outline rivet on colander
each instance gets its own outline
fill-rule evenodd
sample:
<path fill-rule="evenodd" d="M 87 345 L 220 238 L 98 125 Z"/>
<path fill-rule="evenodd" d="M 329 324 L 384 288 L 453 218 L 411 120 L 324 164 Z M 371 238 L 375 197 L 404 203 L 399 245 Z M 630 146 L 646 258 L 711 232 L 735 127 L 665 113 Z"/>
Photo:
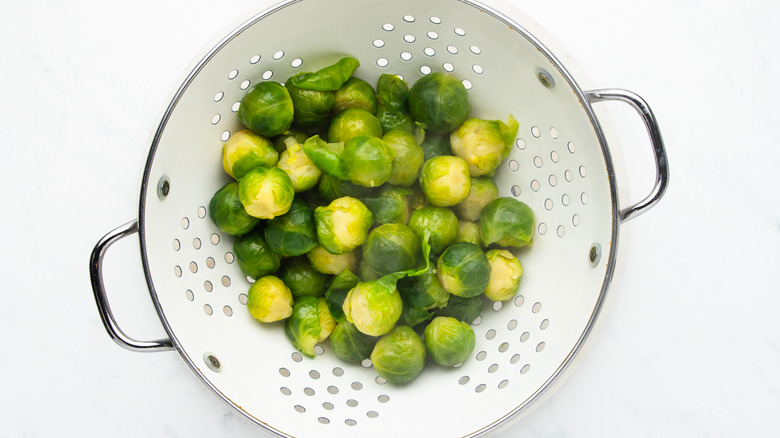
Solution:
<path fill-rule="evenodd" d="M 206 351 L 203 356 L 205 362 L 208 368 L 215 372 L 221 372 L 221 363 L 217 357 L 212 353 Z"/>
<path fill-rule="evenodd" d="M 599 243 L 595 243 L 590 247 L 589 254 L 589 261 L 592 266 L 597 266 L 600 260 L 601 256 L 601 247 Z"/>
<path fill-rule="evenodd" d="M 542 85 L 549 89 L 556 87 L 554 81 L 551 75 L 546 71 L 540 68 L 537 72 L 537 78 Z"/>
<path fill-rule="evenodd" d="M 158 182 L 157 191 L 158 196 L 161 200 L 167 197 L 170 191 L 170 179 L 166 176 L 162 176 Z"/>

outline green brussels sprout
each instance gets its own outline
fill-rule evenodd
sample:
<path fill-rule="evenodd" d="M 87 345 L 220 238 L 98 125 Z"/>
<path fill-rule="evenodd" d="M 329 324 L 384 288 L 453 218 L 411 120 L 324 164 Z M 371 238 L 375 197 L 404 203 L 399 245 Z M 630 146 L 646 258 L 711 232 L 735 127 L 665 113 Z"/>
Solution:
<path fill-rule="evenodd" d="M 346 269 L 333 278 L 324 295 L 330 312 L 336 322 L 341 322 L 345 317 L 343 310 L 343 304 L 349 291 L 359 283 L 360 279 L 348 269 Z"/>
<path fill-rule="evenodd" d="M 429 203 L 441 207 L 453 206 L 467 198 L 471 185 L 471 179 L 466 161 L 459 157 L 442 155 L 431 158 L 425 162 L 419 176 L 420 185 L 425 196 Z"/>
<path fill-rule="evenodd" d="M 494 180 L 490 177 L 472 177 L 470 189 L 468 195 L 464 200 L 453 206 L 453 210 L 458 217 L 465 220 L 474 222 L 479 220 L 482 210 L 485 205 L 499 197 L 498 188 Z"/>
<path fill-rule="evenodd" d="M 275 273 L 280 267 L 281 256 L 273 251 L 271 249 L 264 239 L 263 230 L 256 226 L 253 230 L 240 236 L 234 241 L 233 248 L 233 252 L 239 267 L 244 274 L 254 279 L 258 279 L 269 274 Z"/>
<path fill-rule="evenodd" d="M 284 256 L 297 256 L 305 254 L 312 250 L 317 244 L 313 213 L 310 207 L 302 199 L 294 199 L 288 212 L 267 221 L 264 231 L 265 240 L 272 251 Z"/>
<path fill-rule="evenodd" d="M 441 134 L 434 134 L 426 133 L 424 138 L 420 145 L 422 147 L 424 154 L 424 160 L 426 161 L 436 156 L 445 155 L 453 155 L 450 143 L 449 135 Z"/>
<path fill-rule="evenodd" d="M 286 172 L 276 167 L 255 167 L 246 174 L 239 182 L 239 197 L 249 215 L 262 219 L 271 219 L 288 211 L 294 198 L 295 192 L 292 181 Z"/>
<path fill-rule="evenodd" d="M 259 223 L 260 219 L 250 216 L 245 210 L 241 202 L 238 194 L 239 186 L 238 182 L 233 181 L 221 187 L 212 197 L 209 203 L 209 215 L 212 222 L 222 231 L 231 235 L 241 235 L 250 231 Z"/>
<path fill-rule="evenodd" d="M 335 104 L 335 95 L 334 91 L 327 91 L 311 90 L 300 88 L 294 85 L 295 77 L 309 73 L 300 73 L 287 80 L 285 85 L 293 103 L 294 111 L 294 116 L 293 125 L 301 129 L 309 129 L 317 127 L 321 125 L 328 119 Z"/>
<path fill-rule="evenodd" d="M 350 251 L 339 254 L 334 254 L 326 249 L 322 245 L 318 245 L 306 254 L 313 268 L 320 273 L 334 275 L 339 275 L 347 270 L 356 271 L 358 266 L 358 254 L 354 251 Z"/>
<path fill-rule="evenodd" d="M 481 247 L 484 246 L 482 242 L 478 224 L 474 222 L 462 220 L 458 220 L 459 228 L 459 232 L 457 240 L 459 242 L 469 242 Z"/>
<path fill-rule="evenodd" d="M 476 244 L 465 242 L 457 242 L 447 248 L 441 255 L 437 263 L 439 281 L 446 291 L 456 296 L 470 297 L 482 294 L 488 286 L 490 277 L 490 265 L 483 251 Z"/>
<path fill-rule="evenodd" d="M 273 146 L 275 150 L 281 154 L 283 152 L 287 149 L 287 142 L 295 141 L 294 142 L 302 145 L 310 135 L 300 130 L 292 128 L 288 130 L 277 136 L 273 137 Z"/>
<path fill-rule="evenodd" d="M 350 139 L 357 136 L 364 136 L 381 137 L 382 133 L 382 127 L 378 119 L 372 113 L 360 108 L 349 108 L 337 114 L 331 121 L 328 131 L 328 140 L 335 143 L 342 142 L 346 143 Z"/>
<path fill-rule="evenodd" d="M 342 320 L 337 324 L 330 337 L 330 343 L 336 356 L 341 359 L 350 362 L 360 362 L 369 358 L 378 338 L 361 333 L 353 324 L 346 320 Z"/>
<path fill-rule="evenodd" d="M 284 86 L 277 82 L 265 81 L 257 84 L 242 98 L 238 111 L 238 118 L 243 125 L 255 133 L 270 138 L 283 133 L 290 127 L 293 121 L 294 112 L 293 103 L 288 91 Z"/>
<path fill-rule="evenodd" d="M 399 280 L 397 284 L 398 289 L 404 303 L 405 307 L 427 310 L 447 306 L 449 300 L 451 295 L 443 287 L 439 281 L 435 270 L 432 265 L 426 272 L 420 275 L 412 277 L 405 277 Z"/>
<path fill-rule="evenodd" d="M 327 274 L 321 273 L 313 269 L 307 257 L 303 256 L 297 256 L 286 259 L 279 271 L 278 276 L 289 288 L 295 299 L 306 296 L 318 297 L 324 295 L 326 289 L 330 278 Z"/>
<path fill-rule="evenodd" d="M 379 226 L 371 230 L 363 246 L 363 258 L 375 272 L 382 276 L 395 272 L 413 269 L 417 266 L 422 256 L 419 239 L 408 225 L 395 223 L 387 223 Z"/>
<path fill-rule="evenodd" d="M 373 87 L 369 83 L 362 79 L 355 77 L 350 77 L 339 89 L 335 91 L 335 104 L 333 108 L 333 113 L 335 114 L 349 108 L 361 108 L 373 114 L 376 110 L 376 93 Z"/>
<path fill-rule="evenodd" d="M 398 326 L 378 340 L 370 356 L 373 366 L 379 376 L 392 383 L 406 383 L 417 377 L 425 366 L 426 356 L 425 344 L 418 334 L 411 328 L 407 326 Z"/>
<path fill-rule="evenodd" d="M 287 137 L 287 147 L 280 155 L 277 167 L 286 172 L 290 178 L 295 192 L 303 192 L 309 190 L 318 184 L 321 172 L 309 158 L 305 152 L 301 144 L 296 141 L 294 137 Z"/>
<path fill-rule="evenodd" d="M 418 202 L 419 194 L 413 189 L 385 184 L 379 188 L 378 192 L 368 197 L 359 198 L 372 212 L 375 223 L 383 224 L 388 223 L 400 223 L 407 224 L 412 211 Z"/>
<path fill-rule="evenodd" d="M 316 208 L 314 213 L 316 230 L 319 243 L 332 254 L 341 254 L 351 251 L 364 243 L 373 220 L 371 211 L 359 200 L 349 197 L 342 197 L 331 202 L 328 206 Z"/>
<path fill-rule="evenodd" d="M 314 357 L 315 353 L 314 349 L 319 339 L 321 330 L 319 314 L 319 300 L 315 297 L 306 296 L 295 300 L 292 310 L 292 314 L 285 322 L 285 332 L 288 338 L 291 342 L 300 352 L 309 357 Z"/>
<path fill-rule="evenodd" d="M 449 133 L 459 126 L 468 118 L 471 109 L 466 89 L 462 82 L 453 76 L 445 73 L 434 72 L 417 80 L 411 88 L 408 100 L 409 109 L 414 119 L 428 131 L 435 134 Z"/>
<path fill-rule="evenodd" d="M 530 207 L 517 199 L 506 197 L 501 197 L 484 206 L 479 223 L 480 235 L 485 246 L 495 244 L 506 247 L 521 247 L 530 245 L 533 239 L 534 223 L 534 215 Z"/>
<path fill-rule="evenodd" d="M 346 319 L 355 325 L 360 332 L 372 336 L 380 336 L 389 332 L 395 325 L 401 315 L 403 303 L 395 283 L 381 280 L 361 282 L 348 292 L 342 307 Z"/>
<path fill-rule="evenodd" d="M 346 142 L 342 156 L 343 162 L 347 170 L 349 180 L 355 184 L 367 187 L 377 187 L 388 181 L 392 173 L 393 151 L 386 143 L 379 138 L 360 135 L 353 137 Z"/>
<path fill-rule="evenodd" d="M 348 180 L 349 178 L 347 169 L 340 155 L 343 150 L 343 146 L 341 143 L 335 144 L 328 144 L 317 135 L 315 135 L 306 140 L 303 146 L 303 149 L 306 155 L 323 174 L 342 180 Z"/>
<path fill-rule="evenodd" d="M 429 242 L 432 254 L 439 254 L 452 244 L 456 242 L 459 234 L 459 224 L 456 216 L 449 208 L 432 206 L 431 205 L 415 210 L 411 215 L 409 222 L 410 227 L 418 237 L 422 237 L 426 229 L 430 234 L 430 238 Z"/>
<path fill-rule="evenodd" d="M 327 301 L 324 297 L 318 297 L 318 311 L 320 327 L 320 334 L 317 342 L 322 342 L 329 337 L 335 328 L 337 322 L 331 313 Z"/>
<path fill-rule="evenodd" d="M 223 145 L 223 168 L 227 174 L 236 179 L 240 179 L 251 169 L 258 166 L 274 166 L 277 162 L 279 155 L 270 141 L 266 138 L 256 134 L 249 130 L 245 129 L 233 134 Z"/>
<path fill-rule="evenodd" d="M 374 196 L 375 188 L 361 186 L 353 183 L 347 180 L 343 180 L 323 174 L 320 179 L 317 189 L 319 195 L 326 201 L 331 201 L 346 196 L 362 199 L 370 196 Z"/>
<path fill-rule="evenodd" d="M 388 108 L 385 104 L 378 103 L 375 115 L 381 125 L 383 133 L 387 133 L 393 130 L 398 130 L 413 133 L 415 128 L 414 120 L 408 110 L 404 110 L 403 112 L 394 112 Z"/>
<path fill-rule="evenodd" d="M 487 252 L 486 256 L 490 265 L 490 279 L 487 288 L 484 293 L 486 297 L 493 301 L 505 301 L 510 299 L 517 293 L 521 279 L 523 270 L 520 262 L 510 251 L 502 249 L 492 249 Z"/>
<path fill-rule="evenodd" d="M 482 312 L 483 304 L 483 300 L 481 295 L 470 297 L 463 297 L 451 295 L 445 307 L 437 308 L 433 309 L 434 317 L 443 316 L 452 317 L 468 324 L 472 324 Z"/>
<path fill-rule="evenodd" d="M 518 130 L 519 126 L 518 122 L 510 115 L 507 123 L 496 120 L 484 120 L 471 117 L 464 122 L 450 135 L 450 143 L 453 152 L 468 162 L 470 172 L 472 177 L 493 174 L 497 167 L 508 155 Z"/>
<path fill-rule="evenodd" d="M 291 292 L 287 287 L 279 278 L 271 275 L 258 278 L 255 282 L 250 285 L 247 296 L 247 307 L 252 317 L 262 322 L 273 322 L 282 320 L 291 316 L 293 312 L 293 298 Z"/>
<path fill-rule="evenodd" d="M 353 73 L 359 66 L 359 61 L 352 57 L 344 57 L 336 63 L 323 68 L 313 73 L 308 73 L 296 75 L 292 79 L 293 85 L 299 88 L 307 90 L 330 91 L 338 90 L 341 86 L 351 78 Z"/>
<path fill-rule="evenodd" d="M 433 319 L 426 327 L 424 331 L 424 342 L 428 353 L 433 360 L 440 365 L 452 367 L 462 363 L 467 359 L 474 349 L 476 342 L 476 337 L 473 329 L 467 324 L 454 318 L 441 316 Z"/>
<path fill-rule="evenodd" d="M 393 130 L 388 132 L 382 137 L 382 141 L 389 146 L 393 153 L 393 157 L 390 176 L 387 181 L 390 184 L 408 187 L 414 184 L 418 179 L 419 172 L 424 162 L 424 154 L 422 148 L 416 142 L 413 134 L 399 130 Z"/>
<path fill-rule="evenodd" d="M 396 129 L 412 133 L 414 129 L 414 124 L 410 113 L 407 106 L 409 93 L 409 88 L 405 81 L 398 75 L 382 74 L 379 78 L 377 84 L 377 99 L 378 103 L 376 113 L 382 127 L 384 133 Z"/>

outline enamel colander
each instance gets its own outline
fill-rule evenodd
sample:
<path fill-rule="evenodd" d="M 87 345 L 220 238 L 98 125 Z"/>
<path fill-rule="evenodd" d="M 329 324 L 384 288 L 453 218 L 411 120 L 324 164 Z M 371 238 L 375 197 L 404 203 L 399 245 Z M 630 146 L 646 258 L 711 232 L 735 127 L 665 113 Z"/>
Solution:
<path fill-rule="evenodd" d="M 200 60 L 175 93 L 153 137 L 142 180 L 138 219 L 109 232 L 94 248 L 90 264 L 94 294 L 107 331 L 120 346 L 137 351 L 177 350 L 198 378 L 221 399 L 263 429 L 278 436 L 345 437 L 394 437 L 408 434 L 409 425 L 437 437 L 477 436 L 490 433 L 516 419 L 560 380 L 592 331 L 614 273 L 620 224 L 653 206 L 665 192 L 668 174 L 664 149 L 654 116 L 643 99 L 626 90 L 584 90 L 554 54 L 528 28 L 524 16 L 510 7 L 467 0 L 291 0 L 261 10 L 223 38 Z M 379 378 L 368 360 L 356 365 L 337 359 L 326 342 L 318 346 L 315 358 L 304 357 L 292 347 L 279 324 L 258 324 L 245 308 L 250 280 L 240 270 L 232 252 L 233 238 L 221 232 L 209 221 L 207 207 L 213 193 L 229 180 L 221 165 L 221 144 L 241 128 L 237 115 L 240 100 L 252 85 L 265 80 L 283 81 L 298 71 L 314 71 L 346 55 L 362 62 L 355 75 L 374 84 L 382 73 L 400 74 L 410 84 L 433 71 L 451 72 L 467 87 L 474 117 L 505 120 L 510 113 L 521 123 L 510 153 L 495 177 L 501 195 L 519 198 L 534 209 L 536 222 L 533 248 L 515 251 L 525 270 L 518 294 L 510 301 L 487 304 L 473 325 L 477 340 L 473 354 L 458 368 L 444 368 L 430 363 L 412 383 L 397 386 Z M 145 342 L 128 337 L 116 324 L 103 288 L 102 263 L 105 252 L 114 241 L 138 233 L 143 267 L 150 294 L 169 339 Z M 619 205 L 613 159 L 605 137 L 605 118 L 599 118 L 592 104 L 606 100 L 623 102 L 636 109 L 650 136 L 657 172 L 652 193 L 626 208 Z"/>

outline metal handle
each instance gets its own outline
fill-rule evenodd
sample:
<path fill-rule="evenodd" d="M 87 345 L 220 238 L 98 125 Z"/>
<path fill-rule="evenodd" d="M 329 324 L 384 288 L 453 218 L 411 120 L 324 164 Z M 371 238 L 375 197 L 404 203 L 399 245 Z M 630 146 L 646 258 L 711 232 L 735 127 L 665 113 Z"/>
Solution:
<path fill-rule="evenodd" d="M 620 210 L 619 215 L 622 223 L 637 216 L 656 204 L 664 194 L 667 188 L 669 175 L 667 158 L 658 124 L 649 106 L 641 97 L 630 91 L 621 89 L 602 89 L 584 92 L 591 103 L 614 100 L 626 103 L 633 107 L 639 114 L 646 128 L 652 144 L 656 168 L 655 184 L 650 194 L 642 200 L 630 206 Z"/>
<path fill-rule="evenodd" d="M 108 303 L 102 276 L 103 260 L 106 250 L 114 243 L 120 239 L 138 232 L 138 223 L 136 219 L 115 229 L 104 236 L 95 246 L 90 257 L 90 274 L 92 286 L 96 302 L 104 327 L 113 340 L 122 347 L 132 351 L 141 351 L 146 352 L 171 350 L 175 348 L 170 338 L 153 341 L 140 341 L 130 338 L 119 328 Z"/>

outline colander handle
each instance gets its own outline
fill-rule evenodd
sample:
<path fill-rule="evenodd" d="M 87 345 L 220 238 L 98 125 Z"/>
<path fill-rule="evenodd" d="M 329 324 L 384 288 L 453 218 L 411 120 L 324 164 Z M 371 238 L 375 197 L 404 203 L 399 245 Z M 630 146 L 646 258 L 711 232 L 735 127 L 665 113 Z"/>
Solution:
<path fill-rule="evenodd" d="M 147 352 L 171 350 L 175 348 L 170 338 L 153 341 L 138 341 L 126 335 L 119 327 L 114 317 L 108 302 L 103 281 L 103 258 L 109 247 L 118 240 L 138 232 L 138 222 L 135 220 L 114 229 L 103 237 L 95 246 L 90 257 L 90 276 L 95 299 L 104 326 L 109 335 L 118 345 L 129 350 Z"/>
<path fill-rule="evenodd" d="M 627 221 L 646 211 L 660 200 L 667 189 L 669 173 L 667 159 L 663 141 L 657 122 L 653 113 L 645 100 L 631 91 L 620 89 L 599 89 L 585 92 L 589 102 L 593 103 L 607 101 L 617 101 L 625 103 L 631 106 L 637 111 L 646 127 L 653 149 L 656 171 L 655 184 L 650 194 L 640 201 L 619 211 L 621 223 Z"/>

